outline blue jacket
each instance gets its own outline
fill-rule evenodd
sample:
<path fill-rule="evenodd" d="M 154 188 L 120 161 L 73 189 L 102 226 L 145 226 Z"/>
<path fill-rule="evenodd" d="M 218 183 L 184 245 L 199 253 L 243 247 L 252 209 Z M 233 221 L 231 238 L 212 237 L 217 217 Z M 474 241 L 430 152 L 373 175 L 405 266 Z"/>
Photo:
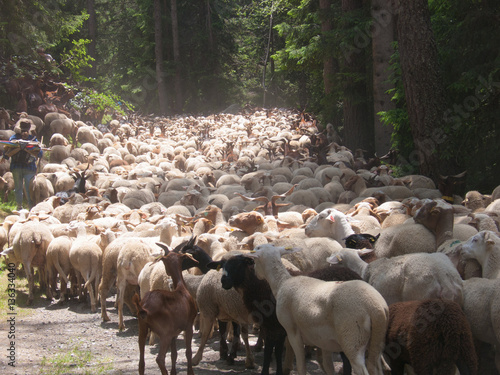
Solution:
<path fill-rule="evenodd" d="M 24 150 L 22 149 L 15 154 L 11 156 L 11 160 L 10 167 L 11 171 L 15 169 L 27 168 L 28 169 L 36 172 L 37 168 L 36 162 L 36 158 Z M 18 140 L 22 140 L 21 134 L 13 134 L 9 139 L 9 141 Z M 34 135 L 29 135 L 27 141 L 39 142 Z M 41 149 L 36 157 L 41 158 L 44 152 Z M 9 157 L 4 153 L 4 158 L 9 160 Z"/>

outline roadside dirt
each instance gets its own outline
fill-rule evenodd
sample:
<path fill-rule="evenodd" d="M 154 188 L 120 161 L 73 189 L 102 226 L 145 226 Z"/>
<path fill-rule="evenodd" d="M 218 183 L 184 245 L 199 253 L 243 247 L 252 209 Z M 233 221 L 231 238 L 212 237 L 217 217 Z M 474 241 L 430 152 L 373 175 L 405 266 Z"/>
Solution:
<path fill-rule="evenodd" d="M 8 334 L 9 326 L 4 320 L 0 324 L 0 373 L 8 375 L 61 374 L 137 374 L 139 355 L 137 339 L 138 330 L 136 318 L 129 314 L 125 317 L 126 331 L 118 332 L 118 317 L 113 306 L 114 298 L 108 298 L 107 305 L 110 322 L 102 323 L 99 309 L 97 313 L 90 313 L 90 305 L 73 300 L 62 305 L 47 302 L 43 296 L 35 299 L 34 306 L 27 309 L 29 313 L 16 316 L 15 333 L 15 342 L 16 368 L 9 366 L 7 356 L 9 345 Z M 260 374 L 263 352 L 255 353 L 257 368 L 250 370 L 245 369 L 245 356 L 244 349 L 240 349 L 234 365 L 229 365 L 224 361 L 219 360 L 217 334 L 213 335 L 204 351 L 203 361 L 193 369 L 196 374 L 205 375 L 228 374 Z M 155 360 L 158 350 L 158 345 L 146 347 L 146 374 L 158 374 L 159 370 Z M 178 344 L 177 373 L 187 374 L 183 337 L 179 335 Z M 308 360 L 308 374 L 324 374 L 315 359 Z M 192 344 L 194 354 L 199 345 L 199 338 L 196 332 Z M 170 353 L 166 353 L 167 370 L 170 370 Z M 253 333 L 250 340 L 252 345 L 256 344 L 257 338 Z M 274 363 L 270 373 L 275 372 Z"/>

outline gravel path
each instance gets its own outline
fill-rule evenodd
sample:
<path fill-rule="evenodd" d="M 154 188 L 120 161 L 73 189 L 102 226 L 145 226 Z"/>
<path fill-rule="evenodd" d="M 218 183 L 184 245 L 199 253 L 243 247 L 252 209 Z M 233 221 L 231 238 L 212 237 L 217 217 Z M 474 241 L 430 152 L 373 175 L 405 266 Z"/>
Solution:
<path fill-rule="evenodd" d="M 5 353 L 8 353 L 9 345 L 8 334 L 9 326 L 4 320 L 0 325 L 0 373 L 7 375 L 22 374 L 93 374 L 137 374 L 138 361 L 139 357 L 137 339 L 138 332 L 136 318 L 130 315 L 125 316 L 126 330 L 120 333 L 117 328 L 118 317 L 113 306 L 113 298 L 108 298 L 107 306 L 111 322 L 101 322 L 100 312 L 91 314 L 89 305 L 74 300 L 62 305 L 54 303 L 50 304 L 42 297 L 37 297 L 33 307 L 28 309 L 29 313 L 16 316 L 15 333 L 16 368 L 9 366 Z M 228 374 L 260 374 L 260 367 L 247 371 L 244 366 L 245 357 L 244 350 L 240 349 L 235 364 L 230 366 L 218 359 L 218 340 L 215 334 L 205 349 L 202 362 L 194 368 L 195 374 L 205 375 Z M 159 370 L 155 361 L 158 346 L 146 347 L 146 374 L 158 374 Z M 183 339 L 180 335 L 178 347 L 177 370 L 179 374 L 186 374 L 186 363 Z M 315 359 L 308 362 L 308 374 L 324 374 Z M 199 334 L 195 333 L 193 344 L 193 354 L 198 347 L 199 343 Z M 263 353 L 256 353 L 256 364 L 261 365 Z M 170 353 L 166 353 L 167 368 L 170 372 Z M 255 344 L 257 338 L 252 334 L 250 344 Z"/>

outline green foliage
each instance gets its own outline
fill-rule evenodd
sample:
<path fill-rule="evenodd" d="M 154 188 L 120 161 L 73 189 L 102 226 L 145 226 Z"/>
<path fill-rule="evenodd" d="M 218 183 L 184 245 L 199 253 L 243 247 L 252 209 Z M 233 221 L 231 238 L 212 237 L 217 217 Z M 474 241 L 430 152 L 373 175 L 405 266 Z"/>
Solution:
<path fill-rule="evenodd" d="M 81 39 L 77 40 L 72 40 L 72 48 L 67 51 L 65 50 L 61 55 L 61 59 L 63 60 L 60 65 L 68 69 L 70 75 L 73 80 L 77 82 L 85 82 L 91 80 L 90 78 L 86 77 L 85 73 L 85 69 L 91 67 L 91 62 L 96 60 L 88 55 L 86 49 L 86 45 L 90 43 L 91 41 L 87 39 Z"/>
<path fill-rule="evenodd" d="M 399 151 L 401 158 L 408 159 L 410 154 L 413 150 L 414 146 L 406 105 L 399 55 L 398 45 L 396 41 L 393 45 L 395 51 L 391 58 L 391 68 L 390 81 L 393 88 L 387 92 L 392 95 L 391 99 L 396 105 L 395 109 L 378 113 L 383 124 L 393 127 L 394 130 L 391 136 L 391 143 L 393 148 Z"/>
<path fill-rule="evenodd" d="M 133 111 L 134 106 L 117 95 L 110 93 L 103 93 L 92 89 L 85 88 L 77 93 L 74 98 L 70 101 L 70 105 L 83 113 L 88 108 L 92 108 L 94 111 L 104 113 L 115 113 L 125 115 L 127 111 Z"/>

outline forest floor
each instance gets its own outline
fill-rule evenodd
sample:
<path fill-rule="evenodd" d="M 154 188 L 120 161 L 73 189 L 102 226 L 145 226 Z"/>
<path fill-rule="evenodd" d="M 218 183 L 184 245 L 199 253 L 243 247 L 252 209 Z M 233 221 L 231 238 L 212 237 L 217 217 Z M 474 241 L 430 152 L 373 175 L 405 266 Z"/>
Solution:
<path fill-rule="evenodd" d="M 0 373 L 5 375 L 64 374 L 137 374 L 139 355 L 137 338 L 138 334 L 137 319 L 130 314 L 125 316 L 125 324 L 127 329 L 122 332 L 118 332 L 118 316 L 114 307 L 114 297 L 107 298 L 107 306 L 110 322 L 102 323 L 99 308 L 97 313 L 91 313 L 89 304 L 73 300 L 64 304 L 50 303 L 43 296 L 37 295 L 33 307 L 15 307 L 15 337 L 14 341 L 15 367 L 9 366 L 7 357 L 10 347 L 8 336 L 10 327 L 7 321 L 11 316 L 6 314 L 7 306 L 2 306 L 0 328 Z M 219 359 L 218 349 L 219 343 L 217 332 L 209 341 L 205 349 L 201 363 L 193 369 L 195 374 L 204 375 L 229 374 L 260 374 L 263 352 L 255 353 L 256 368 L 251 370 L 245 369 L 245 356 L 244 349 L 240 349 L 234 365 L 230 365 Z M 158 350 L 158 345 L 146 347 L 146 374 L 159 374 L 159 369 L 155 360 Z M 184 342 L 181 334 L 178 339 L 177 373 L 187 374 Z M 324 374 L 316 360 L 308 360 L 308 374 Z M 25 306 L 26 290 L 22 288 L 17 291 L 17 301 L 19 306 Z M 200 337 L 196 331 L 193 340 L 193 353 L 198 349 Z M 166 367 L 170 371 L 170 353 L 166 353 Z M 256 343 L 257 338 L 253 333 L 250 338 L 252 346 Z M 336 363 L 337 371 L 341 363 Z M 271 373 L 275 372 L 273 363 Z"/>

